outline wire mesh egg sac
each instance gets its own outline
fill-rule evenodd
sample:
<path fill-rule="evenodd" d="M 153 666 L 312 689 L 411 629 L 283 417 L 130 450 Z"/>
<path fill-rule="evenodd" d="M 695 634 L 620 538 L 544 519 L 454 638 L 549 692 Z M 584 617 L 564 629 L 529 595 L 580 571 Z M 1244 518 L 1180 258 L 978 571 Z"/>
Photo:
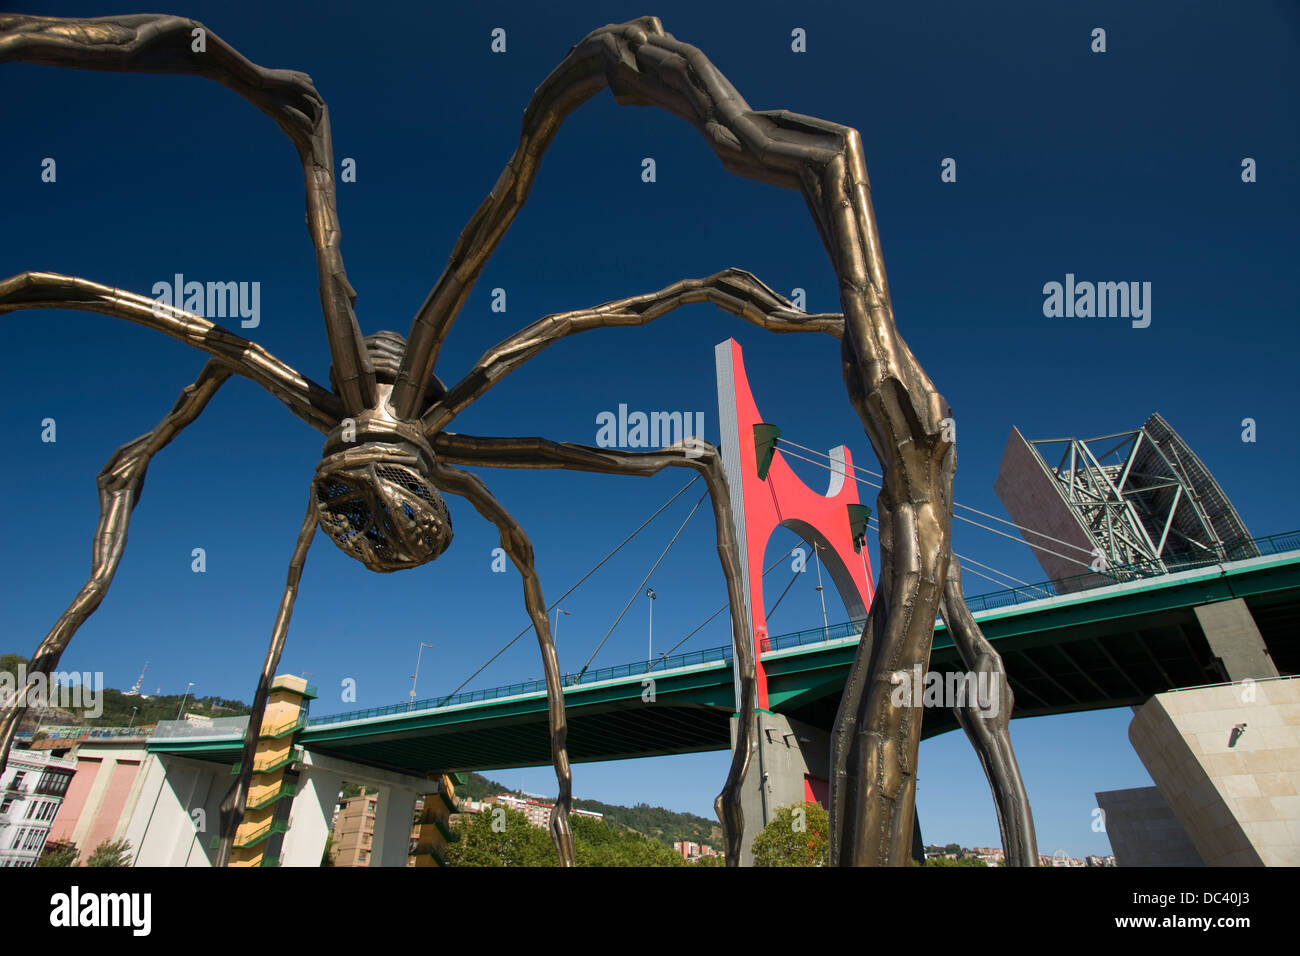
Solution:
<path fill-rule="evenodd" d="M 373 571 L 388 572 L 423 565 L 443 554 L 452 540 L 451 520 L 445 501 L 424 475 L 406 465 L 381 461 L 318 472 L 315 485 L 319 526 L 338 547 Z"/>

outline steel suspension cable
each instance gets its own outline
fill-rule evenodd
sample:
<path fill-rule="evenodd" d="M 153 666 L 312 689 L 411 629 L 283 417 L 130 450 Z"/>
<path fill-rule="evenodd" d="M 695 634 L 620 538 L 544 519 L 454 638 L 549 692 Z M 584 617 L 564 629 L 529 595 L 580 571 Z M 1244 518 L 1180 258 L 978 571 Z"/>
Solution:
<path fill-rule="evenodd" d="M 954 507 L 963 509 L 1028 533 L 1083 552 L 1091 556 L 1091 550 L 1036 530 L 958 502 L 954 502 Z M 778 439 L 778 445 L 785 444 L 834 461 L 825 453 L 801 445 L 784 438 Z M 854 464 L 847 466 L 868 475 L 883 479 L 882 475 L 864 467 Z M 881 486 L 865 481 L 878 489 Z M 985 527 L 975 522 L 969 522 L 979 527 Z M 820 462 L 812 462 L 824 467 Z M 971 520 L 956 516 L 963 520 Z"/>
<path fill-rule="evenodd" d="M 665 656 L 669 655 L 688 640 L 730 606 L 729 601 L 721 606 L 703 622 L 684 637 L 665 653 Z M 764 578 L 781 563 L 798 549 L 800 545 L 796 544 L 792 548 L 779 558 L 762 573 Z"/>
<path fill-rule="evenodd" d="M 585 674 L 594 659 L 637 598 L 655 571 L 666 556 L 701 504 L 708 495 L 706 490 L 666 546 L 640 583 L 627 603 L 580 671 L 576 675 L 575 680 L 580 680 Z"/>
<path fill-rule="evenodd" d="M 1063 555 L 1042 545 L 1031 545 L 1022 538 L 1018 538 L 998 529 L 989 527 L 973 520 L 960 515 L 953 515 L 957 519 L 1008 539 L 1019 544 L 1028 546 L 1032 549 L 1050 554 L 1090 570 L 1090 565 L 1075 558 Z M 838 465 L 829 465 L 786 450 L 784 455 L 804 461 L 832 472 L 843 474 Z M 858 477 L 854 475 L 845 475 L 850 479 L 861 484 L 880 489 L 881 485 Z"/>
<path fill-rule="evenodd" d="M 681 489 L 671 497 L 619 544 L 598 562 L 573 585 L 549 605 L 546 609 L 548 613 L 606 563 L 699 480 L 700 476 L 696 475 Z M 447 700 L 454 696 L 528 632 L 533 629 L 533 625 L 529 624 L 451 692 L 442 699 L 438 706 L 443 706 Z"/>

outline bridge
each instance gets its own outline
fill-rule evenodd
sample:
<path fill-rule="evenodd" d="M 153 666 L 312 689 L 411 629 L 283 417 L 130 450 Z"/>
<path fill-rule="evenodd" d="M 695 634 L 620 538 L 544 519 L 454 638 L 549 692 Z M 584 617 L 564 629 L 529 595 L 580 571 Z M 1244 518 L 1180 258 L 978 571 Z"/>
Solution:
<path fill-rule="evenodd" d="M 1242 600 L 1279 672 L 1300 673 L 1300 531 L 1255 540 L 1260 557 L 1196 566 L 1144 578 L 1141 569 L 1115 569 L 1116 583 L 1073 592 L 1066 582 L 1049 582 L 967 598 L 976 619 L 1003 658 L 1015 699 L 1014 717 L 1021 718 L 1142 704 L 1157 693 L 1229 679 L 1212 631 L 1196 608 Z M 438 698 L 310 718 L 296 740 L 306 750 L 387 771 L 413 775 L 549 765 L 544 683 L 529 681 Z M 571 761 L 590 762 L 729 749 L 735 701 L 729 645 L 591 671 L 565 688 Z M 768 638 L 761 656 L 768 678 L 770 711 L 824 732 L 829 731 L 862 627 L 860 620 Z M 238 760 L 243 728 L 231 726 L 205 736 L 157 737 L 149 742 L 150 751 L 224 763 Z M 941 622 L 936 627 L 930 670 L 943 673 L 966 670 Z M 924 718 L 924 737 L 935 736 L 957 727 L 951 711 L 933 708 Z"/>
<path fill-rule="evenodd" d="M 1110 489 L 1109 467 L 1129 498 L 1099 501 L 1091 484 L 1073 524 L 1051 509 L 1009 522 L 1037 554 L 1058 557 L 1048 575 L 1086 568 L 1087 574 L 967 598 L 967 604 L 1004 663 L 1018 718 L 1144 704 L 1167 691 L 1300 671 L 1300 531 L 1250 541 L 1239 522 L 1221 533 L 1211 519 L 1233 513 L 1224 498 L 1210 513 L 1177 511 L 1185 489 L 1191 500 L 1217 490 L 1206 472 L 1125 486 L 1134 461 L 1098 467 Z M 826 800 L 831 730 L 875 587 L 863 546 L 872 516 L 857 495 L 879 475 L 856 465 L 844 444 L 824 453 L 795 442 L 762 418 L 751 392 L 738 343 L 728 339 L 715 348 L 722 456 L 738 547 L 739 582 L 758 665 L 752 754 L 755 768 L 741 790 L 745 824 L 741 864 L 748 862 L 749 841 L 777 808 L 806 799 Z M 316 865 L 342 781 L 376 783 L 386 822 L 375 829 L 384 865 L 403 865 L 416 794 L 442 793 L 444 806 L 426 800 L 418 860 L 439 859 L 447 822 L 438 815 L 454 808 L 449 774 L 551 764 L 545 685 L 532 681 L 308 719 L 303 705 L 316 694 L 298 678 L 277 677 L 276 716 L 266 715 L 253 770 L 261 779 L 249 796 L 256 820 L 245 819 L 235 846 L 249 851 L 241 865 Z M 569 760 L 576 763 L 728 750 L 737 731 L 735 662 L 729 645 L 564 676 Z M 158 758 L 150 784 L 172 809 L 211 804 L 226 788 L 241 753 L 246 719 L 215 721 L 210 728 L 164 724 L 147 747 Z M 794 531 L 813 551 L 820 586 L 823 566 L 844 603 L 849 621 L 771 638 L 762 566 L 770 537 L 778 526 Z M 1134 515 L 1146 514 L 1160 543 L 1144 552 L 1096 551 L 1088 530 L 1099 506 L 1137 521 L 1132 533 L 1146 541 L 1153 532 Z M 189 817 L 171 811 L 155 834 L 143 823 L 141 857 L 155 864 L 178 859 Z M 927 680 L 970 676 L 942 622 L 937 623 Z M 1062 476 L 1036 461 L 1016 487 L 1047 484 L 1047 492 L 1022 496 L 1029 502 L 1075 501 L 1059 487 Z M 801 460 L 829 472 L 827 492 L 817 493 L 795 474 L 786 458 Z M 922 722 L 924 737 L 936 736 L 958 726 L 950 708 L 930 707 Z M 558 599 L 566 597 L 665 509 L 661 508 Z M 971 574 L 1000 571 L 953 552 Z M 1052 550 L 1058 546 L 1099 557 L 1094 564 Z M 679 529 L 634 593 L 639 593 L 680 534 Z M 954 517 L 1008 538 L 1012 535 L 960 514 Z M 1172 529 L 1184 547 L 1165 548 Z M 293 798 L 286 814 L 275 802 Z"/>

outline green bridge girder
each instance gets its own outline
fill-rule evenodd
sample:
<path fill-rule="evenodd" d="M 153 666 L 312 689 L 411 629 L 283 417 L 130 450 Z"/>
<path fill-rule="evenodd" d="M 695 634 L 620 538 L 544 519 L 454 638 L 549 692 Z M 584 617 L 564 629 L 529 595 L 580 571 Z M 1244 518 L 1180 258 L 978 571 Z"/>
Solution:
<path fill-rule="evenodd" d="M 1197 605 L 1238 598 L 1246 600 L 1280 673 L 1300 672 L 1300 552 L 1288 552 L 977 613 L 981 628 L 1003 657 L 1015 700 L 1015 718 L 1139 704 L 1158 692 L 1224 680 L 1193 611 Z M 544 691 L 426 710 L 365 716 L 340 715 L 337 721 L 310 724 L 296 739 L 305 748 L 373 766 L 414 774 L 548 765 L 551 761 Z M 731 661 L 721 660 L 679 668 L 565 688 L 570 758 L 575 763 L 728 749 L 734 702 Z M 829 730 L 858 639 L 845 638 L 764 653 L 771 709 Z M 229 763 L 239 758 L 240 740 L 228 738 L 152 739 L 149 750 Z M 938 672 L 965 670 L 942 623 L 936 629 L 930 668 Z M 927 710 L 923 721 L 925 738 L 957 727 L 950 710 Z"/>

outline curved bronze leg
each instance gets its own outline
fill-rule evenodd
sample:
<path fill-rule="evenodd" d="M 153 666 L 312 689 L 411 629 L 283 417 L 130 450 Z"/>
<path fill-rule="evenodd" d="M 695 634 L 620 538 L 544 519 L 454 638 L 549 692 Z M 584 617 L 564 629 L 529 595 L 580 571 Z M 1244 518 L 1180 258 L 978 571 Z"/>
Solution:
<path fill-rule="evenodd" d="M 465 498 L 485 517 L 498 527 L 502 547 L 515 563 L 523 579 L 525 603 L 537 634 L 543 661 L 548 701 L 548 719 L 553 759 L 559 790 L 551 820 L 551 830 L 561 866 L 569 867 L 577 865 L 568 816 L 572 801 L 572 778 L 566 746 L 567 728 L 561 678 L 555 646 L 550 633 L 549 618 L 535 566 L 532 545 L 522 528 L 477 476 L 437 461 L 432 476 L 438 487 Z"/>
<path fill-rule="evenodd" d="M 146 472 L 152 457 L 201 414 L 210 399 L 232 373 L 222 364 L 214 360 L 207 363 L 194 383 L 184 389 L 170 413 L 151 431 L 119 448 L 102 469 L 97 479 L 100 505 L 100 518 L 94 538 L 92 572 L 76 597 L 39 645 L 30 663 L 30 674 L 48 674 L 56 668 L 62 654 L 78 629 L 97 609 L 106 595 L 123 555 L 131 514 L 140 497 Z M 0 708 L 0 770 L 5 766 L 14 737 L 25 710 L 28 690 L 26 686 Z"/>
<path fill-rule="evenodd" d="M 738 542 L 732 525 L 730 495 L 717 448 L 702 441 L 689 450 L 675 447 L 653 452 L 628 452 L 552 441 L 544 438 L 491 438 L 442 433 L 432 441 L 436 453 L 443 461 L 507 468 L 560 468 L 610 474 L 652 475 L 669 466 L 689 467 L 703 474 L 712 500 L 717 534 L 717 549 L 727 585 L 732 621 L 732 643 L 741 679 L 737 740 L 726 781 L 715 802 L 715 810 L 724 829 L 726 865 L 739 866 L 744 825 L 740 789 L 747 774 L 755 735 L 756 674 L 748 612 L 744 602 Z"/>
<path fill-rule="evenodd" d="M 982 707 L 980 701 L 972 701 L 953 711 L 979 757 L 991 787 L 997 813 L 1007 866 L 1038 866 L 1038 856 L 1034 823 L 1026 791 L 1011 744 L 1009 726 L 1014 700 L 1002 661 L 983 634 L 963 598 L 960 562 L 954 557 L 950 563 L 941 609 L 943 618 L 966 667 L 992 695 L 991 707 Z"/>
<path fill-rule="evenodd" d="M 215 866 L 222 867 L 228 864 L 236 832 L 244 814 L 262 722 L 272 683 L 282 655 L 305 561 L 317 527 L 316 495 L 313 489 L 290 563 L 285 588 L 250 714 L 242 751 L 240 771 L 235 782 L 221 803 L 220 814 L 221 837 Z"/>

